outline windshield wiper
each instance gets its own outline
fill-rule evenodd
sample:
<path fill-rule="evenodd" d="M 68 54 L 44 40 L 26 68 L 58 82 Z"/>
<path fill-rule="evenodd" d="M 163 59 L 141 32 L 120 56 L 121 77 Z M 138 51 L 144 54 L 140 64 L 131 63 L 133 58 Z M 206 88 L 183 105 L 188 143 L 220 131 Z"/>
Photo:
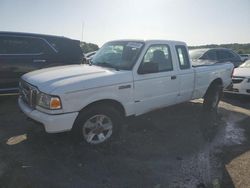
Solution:
<path fill-rule="evenodd" d="M 112 68 L 118 71 L 119 71 L 119 68 L 109 63 L 105 62 L 100 62 L 102 63 L 98 63 L 94 65 L 105 67 Z"/>

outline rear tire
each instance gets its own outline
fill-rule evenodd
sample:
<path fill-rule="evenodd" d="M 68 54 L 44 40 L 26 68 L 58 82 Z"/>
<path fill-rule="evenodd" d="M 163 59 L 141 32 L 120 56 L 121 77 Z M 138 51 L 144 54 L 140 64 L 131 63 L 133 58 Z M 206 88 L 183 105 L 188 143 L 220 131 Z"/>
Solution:
<path fill-rule="evenodd" d="M 83 140 L 88 144 L 93 145 L 97 145 L 109 143 L 112 141 L 116 140 L 119 136 L 122 119 L 122 117 L 121 113 L 113 107 L 104 105 L 96 105 L 88 108 L 80 112 L 75 122 L 73 127 L 73 131 L 76 136 L 82 140 Z"/>
<path fill-rule="evenodd" d="M 218 84 L 214 84 L 210 86 L 204 98 L 203 104 L 203 108 L 205 111 L 216 112 L 217 112 L 219 102 L 222 96 L 222 86 Z"/>

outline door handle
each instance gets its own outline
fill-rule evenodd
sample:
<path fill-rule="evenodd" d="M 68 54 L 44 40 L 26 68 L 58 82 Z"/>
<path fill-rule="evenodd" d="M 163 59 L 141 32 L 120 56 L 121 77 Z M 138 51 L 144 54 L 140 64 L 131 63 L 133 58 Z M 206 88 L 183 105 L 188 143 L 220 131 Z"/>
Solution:
<path fill-rule="evenodd" d="M 45 63 L 47 61 L 43 59 L 36 59 L 32 61 L 35 63 Z"/>
<path fill-rule="evenodd" d="M 175 76 L 171 76 L 171 80 L 174 80 L 178 77 L 174 75 Z"/>

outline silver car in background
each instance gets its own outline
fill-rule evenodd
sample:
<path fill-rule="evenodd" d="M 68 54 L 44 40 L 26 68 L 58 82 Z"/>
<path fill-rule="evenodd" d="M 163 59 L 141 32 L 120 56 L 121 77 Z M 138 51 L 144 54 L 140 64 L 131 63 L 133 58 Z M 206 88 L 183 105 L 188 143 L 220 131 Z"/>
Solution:
<path fill-rule="evenodd" d="M 215 61 L 216 63 L 220 63 L 229 62 L 233 63 L 235 68 L 242 64 L 242 61 L 240 56 L 232 50 L 225 48 L 205 48 L 203 49 L 197 49 L 189 50 L 190 58 L 191 58 L 193 62 L 198 61 L 204 61 L 202 60 L 211 61 Z"/>

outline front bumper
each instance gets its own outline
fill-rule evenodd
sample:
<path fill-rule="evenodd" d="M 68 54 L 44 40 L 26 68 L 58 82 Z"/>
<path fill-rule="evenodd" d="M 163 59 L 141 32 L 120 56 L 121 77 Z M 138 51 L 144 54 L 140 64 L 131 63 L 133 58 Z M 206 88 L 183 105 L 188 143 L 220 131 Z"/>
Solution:
<path fill-rule="evenodd" d="M 74 122 L 78 114 L 78 112 L 68 113 L 64 114 L 54 115 L 47 114 L 31 108 L 23 102 L 21 98 L 19 96 L 18 102 L 19 106 L 23 113 L 27 115 L 30 118 L 34 120 L 43 124 L 45 128 L 46 132 L 51 133 L 56 133 L 60 132 L 69 131 L 72 129 Z"/>
<path fill-rule="evenodd" d="M 229 93 L 244 95 L 250 95 L 250 83 L 244 82 L 237 84 L 232 84 L 225 89 L 224 92 Z"/>

